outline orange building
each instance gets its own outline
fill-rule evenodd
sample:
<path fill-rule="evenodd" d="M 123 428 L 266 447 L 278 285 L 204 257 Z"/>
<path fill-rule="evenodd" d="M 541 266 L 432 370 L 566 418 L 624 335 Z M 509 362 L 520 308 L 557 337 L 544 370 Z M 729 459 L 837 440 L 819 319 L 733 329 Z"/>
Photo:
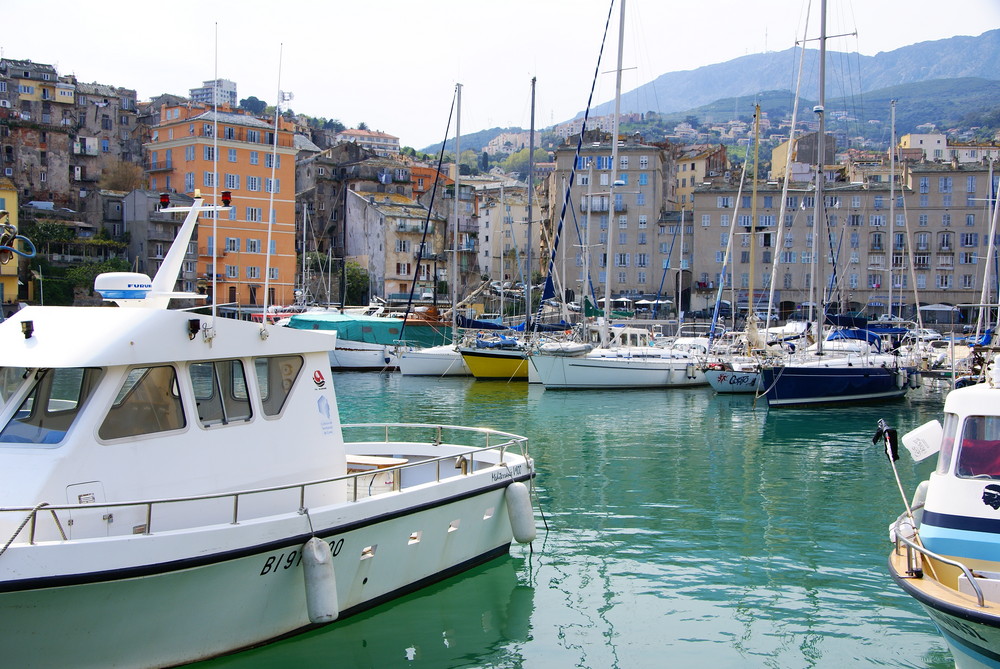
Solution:
<path fill-rule="evenodd" d="M 263 304 L 265 283 L 269 292 L 268 305 L 294 303 L 296 267 L 294 204 L 295 190 L 295 151 L 292 125 L 280 118 L 275 151 L 274 125 L 249 115 L 220 109 L 217 113 L 202 105 L 186 105 L 161 108 L 159 124 L 153 127 L 150 143 L 146 144 L 150 186 L 152 190 L 181 192 L 193 196 L 197 189 L 208 203 L 222 203 L 216 192 L 232 192 L 232 210 L 220 215 L 213 230 L 211 214 L 203 214 L 198 225 L 198 287 L 211 295 L 213 271 L 215 276 L 219 304 L 250 306 Z M 270 259 L 267 254 L 270 236 Z"/>

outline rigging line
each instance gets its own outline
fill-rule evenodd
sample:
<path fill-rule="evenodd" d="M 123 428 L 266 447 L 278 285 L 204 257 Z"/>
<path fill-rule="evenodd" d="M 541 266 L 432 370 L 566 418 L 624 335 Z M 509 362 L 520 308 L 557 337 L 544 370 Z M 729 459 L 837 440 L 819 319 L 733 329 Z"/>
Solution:
<path fill-rule="evenodd" d="M 279 129 L 280 107 L 284 99 L 284 95 L 281 90 L 281 72 L 283 52 L 283 43 L 279 43 L 279 50 L 277 84 L 277 98 L 275 108 L 274 129 L 271 156 L 271 175 L 269 187 L 269 209 L 266 242 L 263 308 L 262 313 L 266 316 L 270 302 L 269 298 L 271 257 L 271 246 L 275 214 L 274 207 L 274 196 L 277 189 L 276 171 L 278 159 L 277 153 Z M 263 337 L 266 330 L 267 318 L 262 318 L 261 332 Z"/>
<path fill-rule="evenodd" d="M 600 71 L 600 67 L 611 21 L 613 14 L 614 0 L 610 0 L 607 18 L 590 91 L 581 129 L 573 159 L 573 163 L 565 191 L 560 214 L 554 237 L 553 246 L 550 253 L 546 282 L 542 294 L 542 301 L 554 295 L 553 273 L 557 250 L 561 239 L 567 208 L 571 198 L 571 189 L 576 177 L 576 172 L 581 152 L 583 140 L 587 127 L 594 94 Z M 617 137 L 612 137 L 613 146 L 617 146 Z M 612 174 L 616 174 L 617 166 L 612 166 Z M 541 315 L 541 302 L 540 300 L 539 312 L 537 317 Z M 610 271 L 606 277 L 610 279 Z"/>
<path fill-rule="evenodd" d="M 425 247 L 431 216 L 438 186 L 440 180 L 445 148 L 449 134 L 458 94 L 458 89 L 456 85 L 446 127 L 445 139 L 441 145 L 438 157 L 438 162 L 436 170 L 426 217 L 424 223 L 422 235 L 417 257 L 413 281 L 411 285 L 407 307 L 407 313 L 412 302 L 416 282 Z M 399 337 L 402 341 L 406 323 L 406 319 L 404 314 Z M 437 280 L 435 276 L 434 294 L 437 294 Z M 458 168 L 458 161 L 456 156 L 456 172 Z M 445 234 L 445 244 L 447 244 L 447 234 Z M 455 193 L 456 199 L 459 193 Z M 455 277 L 450 278 L 453 282 Z M 454 304 L 451 309 L 454 311 Z"/>
<path fill-rule="evenodd" d="M 781 199 L 779 204 L 778 231 L 776 238 L 776 254 L 781 252 L 784 234 L 784 221 L 787 210 L 787 203 L 790 180 L 788 171 L 791 164 L 796 133 L 796 127 L 803 72 L 805 62 L 806 50 L 804 45 L 809 23 L 811 3 L 807 3 L 803 33 L 803 44 L 801 49 L 792 108 L 791 124 L 785 158 L 785 173 L 782 185 Z M 771 327 L 771 316 L 773 308 L 775 286 L 777 275 L 778 263 L 773 263 L 768 306 L 765 324 L 765 331 Z"/>

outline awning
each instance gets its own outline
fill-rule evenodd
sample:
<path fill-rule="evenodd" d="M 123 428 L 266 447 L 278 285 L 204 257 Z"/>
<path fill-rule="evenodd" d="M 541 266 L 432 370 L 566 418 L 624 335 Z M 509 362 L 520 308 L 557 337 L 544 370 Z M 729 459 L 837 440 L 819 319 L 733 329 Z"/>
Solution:
<path fill-rule="evenodd" d="M 958 308 L 950 305 L 942 304 L 933 304 L 929 305 L 921 306 L 920 305 L 919 310 L 924 311 L 959 311 Z"/>
<path fill-rule="evenodd" d="M 872 301 L 868 303 L 868 306 L 873 307 L 881 307 L 885 306 L 882 302 Z"/>

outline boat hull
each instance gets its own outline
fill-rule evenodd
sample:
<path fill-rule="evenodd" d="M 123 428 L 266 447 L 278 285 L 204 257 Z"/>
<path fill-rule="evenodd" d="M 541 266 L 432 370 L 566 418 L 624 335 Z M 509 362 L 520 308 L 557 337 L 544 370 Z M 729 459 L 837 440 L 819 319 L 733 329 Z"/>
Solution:
<path fill-rule="evenodd" d="M 531 356 L 531 360 L 537 371 L 541 383 L 548 389 L 642 388 L 699 386 L 707 383 L 705 373 L 690 361 L 682 359 L 656 358 L 573 357 L 539 354 Z"/>
<path fill-rule="evenodd" d="M 948 645 L 958 669 L 977 669 L 1000 666 L 1000 604 L 988 601 L 986 607 L 979 607 L 975 597 L 949 588 L 928 575 L 926 568 L 923 578 L 914 578 L 907 574 L 907 562 L 903 552 L 894 551 L 889 557 L 889 570 L 894 581 L 908 594 L 919 602 L 936 626 Z"/>
<path fill-rule="evenodd" d="M 199 660 L 263 643 L 310 627 L 301 547 L 310 539 L 309 520 L 316 529 L 315 534 L 331 547 L 341 619 L 506 553 L 512 538 L 504 494 L 509 479 L 473 490 L 456 483 L 446 499 L 438 499 L 439 491 L 416 491 L 406 505 L 400 503 L 407 494 L 368 498 L 350 505 L 286 516 L 280 520 L 220 528 L 201 538 L 182 533 L 125 536 L 110 540 L 11 547 L 3 558 L 9 570 L 32 554 L 52 563 L 39 570 L 49 576 L 12 580 L 10 571 L 0 587 L 0 618 L 3 622 L 5 664 L 20 667 L 165 667 Z M 159 555 L 158 561 L 120 564 L 118 568 L 87 573 L 70 571 L 93 560 L 107 562 L 107 555 Z M 58 630 L 60 643 L 51 643 L 52 630 Z"/>
<path fill-rule="evenodd" d="M 520 350 L 460 348 L 462 356 L 472 375 L 478 379 L 528 380 L 528 360 L 526 354 Z"/>
<path fill-rule="evenodd" d="M 398 356 L 395 348 L 391 346 L 364 342 L 358 342 L 337 338 L 335 346 L 328 353 L 331 369 L 338 371 L 370 371 L 393 370 L 398 368 L 399 362 Z"/>
<path fill-rule="evenodd" d="M 462 356 L 454 346 L 442 346 L 425 349 L 417 349 L 402 353 L 399 357 L 399 369 L 402 375 L 407 376 L 470 376 L 471 373 Z"/>
<path fill-rule="evenodd" d="M 781 367 L 766 367 L 761 370 L 761 382 L 769 406 L 773 407 L 821 404 L 834 404 L 890 400 L 904 397 L 908 388 L 906 383 L 899 384 L 900 374 L 896 369 L 888 367 L 842 366 L 785 366 Z"/>
<path fill-rule="evenodd" d="M 754 393 L 761 389 L 760 380 L 760 373 L 756 371 L 708 370 L 705 374 L 709 384 L 716 392 L 729 394 L 742 393 Z"/>

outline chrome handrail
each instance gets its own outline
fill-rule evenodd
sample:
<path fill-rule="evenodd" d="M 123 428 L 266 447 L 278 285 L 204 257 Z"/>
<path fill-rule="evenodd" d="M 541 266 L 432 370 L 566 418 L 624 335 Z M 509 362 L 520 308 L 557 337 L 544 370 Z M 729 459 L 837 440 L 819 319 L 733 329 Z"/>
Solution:
<path fill-rule="evenodd" d="M 896 540 L 895 551 L 899 554 L 899 544 L 903 543 L 907 547 L 906 556 L 908 571 L 917 578 L 923 578 L 923 571 L 921 567 L 916 566 L 913 551 L 948 565 L 961 569 L 975 591 L 979 607 L 985 607 L 985 601 L 984 596 L 971 570 L 961 562 L 939 555 L 912 541 L 903 536 L 897 530 L 895 534 Z"/>
<path fill-rule="evenodd" d="M 475 454 L 487 451 L 497 451 L 499 455 L 496 467 L 507 467 L 504 458 L 508 448 L 518 445 L 531 471 L 532 464 L 527 452 L 528 439 L 522 436 L 489 428 L 415 423 L 352 423 L 340 425 L 342 430 L 369 429 L 379 428 L 383 430 L 384 443 L 425 443 L 430 446 L 468 447 L 467 449 L 439 456 L 378 469 L 377 473 L 389 473 L 434 464 L 436 468 L 435 481 L 441 482 L 441 461 L 468 458 L 470 467 L 459 468 L 460 476 L 475 474 Z M 232 498 L 233 504 L 231 524 L 239 524 L 239 504 L 240 498 L 288 490 L 299 490 L 299 513 L 306 513 L 305 502 L 306 489 L 341 481 L 351 482 L 349 502 L 354 503 L 359 500 L 359 477 L 373 475 L 374 471 L 362 471 L 324 479 L 260 488 L 184 497 L 82 504 L 51 505 L 43 502 L 33 507 L 0 507 L 0 514 L 19 513 L 28 514 L 0 550 L 0 557 L 28 525 L 29 528 L 28 544 L 35 544 L 36 515 L 41 511 L 50 513 L 63 541 L 71 541 L 65 534 L 57 513 L 98 509 L 145 507 L 145 524 L 141 534 L 153 534 L 153 506 Z M 390 431 L 394 428 L 413 430 L 433 430 L 434 442 L 417 442 L 410 440 L 390 440 Z M 483 435 L 485 446 L 449 443 L 441 441 L 445 430 Z M 379 441 L 345 441 L 344 445 L 349 459 L 351 444 L 378 444 Z M 489 438 L 499 436 L 505 439 L 501 444 L 491 445 Z"/>

